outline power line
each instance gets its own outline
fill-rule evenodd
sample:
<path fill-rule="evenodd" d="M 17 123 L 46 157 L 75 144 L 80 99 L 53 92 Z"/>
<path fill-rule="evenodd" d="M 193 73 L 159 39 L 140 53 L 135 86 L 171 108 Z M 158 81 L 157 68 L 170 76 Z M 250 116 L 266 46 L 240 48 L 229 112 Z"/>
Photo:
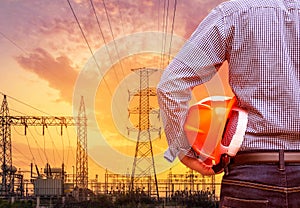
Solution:
<path fill-rule="evenodd" d="M 23 151 L 21 151 L 13 145 L 12 144 L 13 149 L 17 151 L 17 152 L 23 156 L 23 158 L 28 159 L 26 160 L 32 161 L 27 157 L 28 156 L 23 153 L 21 152 Z M 20 159 L 19 157 L 18 159 Z"/>
<path fill-rule="evenodd" d="M 6 97 L 7 97 L 18 102 L 19 103 L 23 104 L 24 105 L 37 111 L 47 115 L 51 116 L 50 114 L 35 107 L 20 100 L 11 96 L 7 95 L 0 91 L 0 92 L 2 95 L 6 95 Z M 24 114 L 22 113 L 18 111 L 19 113 Z M 18 110 L 13 110 L 16 111 Z"/>
<path fill-rule="evenodd" d="M 163 15 L 162 19 L 163 23 L 162 30 L 162 40 L 161 59 L 161 63 L 160 65 L 162 69 L 164 66 L 164 59 L 166 51 L 167 42 L 167 38 L 169 23 L 169 19 L 170 1 L 168 0 L 164 0 L 163 11 Z M 170 34 L 171 34 L 170 38 L 168 56 L 168 65 L 170 60 L 172 49 L 172 44 L 174 32 L 175 21 L 177 5 L 177 0 L 174 0 L 173 14 L 172 19 L 171 30 Z M 160 22 L 159 20 L 160 18 L 159 9 L 158 11 L 158 22 Z M 160 0 L 159 1 L 159 7 L 160 5 Z M 158 24 L 158 29 L 159 27 L 159 23 Z"/>
<path fill-rule="evenodd" d="M 168 61 L 170 61 L 171 52 L 172 46 L 172 42 L 174 30 L 175 20 L 176 10 L 177 4 L 177 0 L 173 0 L 175 1 L 174 3 L 173 14 L 172 23 L 171 36 L 169 48 L 169 54 Z"/>
<path fill-rule="evenodd" d="M 1 35 L 10 42 L 16 47 L 20 50 L 27 55 L 29 55 L 29 56 L 31 55 L 27 52 L 14 41 L 1 32 L 0 33 Z M 45 68 L 46 68 L 43 63 L 40 63 L 40 65 L 44 67 Z M 53 72 L 51 71 L 49 72 L 53 74 Z M 4 95 L 3 92 L 2 94 Z"/>
<path fill-rule="evenodd" d="M 122 73 L 125 78 L 125 75 L 122 63 L 120 56 L 115 40 L 114 34 L 112 28 L 111 23 L 107 9 L 106 5 L 104 0 L 102 0 L 106 15 L 109 25 L 110 30 L 113 40 L 114 45 L 118 58 Z M 127 88 L 128 90 L 128 87 Z"/>
<path fill-rule="evenodd" d="M 166 44 L 167 40 L 168 27 L 169 13 L 169 4 L 170 4 L 169 0 L 167 0 L 166 16 L 165 19 L 165 32 L 164 43 L 163 48 L 164 46 L 163 51 L 163 55 L 164 55 L 166 51 L 166 47 L 167 43 Z M 163 66 L 164 64 L 164 58 L 163 60 Z"/>
<path fill-rule="evenodd" d="M 160 18 L 160 10 L 161 0 L 158 0 L 157 13 L 157 31 L 160 31 L 160 27 L 161 23 Z M 160 63 L 158 59 L 157 65 L 161 67 L 160 68 L 162 68 L 161 66 L 162 58 L 162 50 L 161 52 L 160 59 Z M 159 41 L 160 41 L 158 37 L 158 44 L 160 44 Z M 162 37 L 163 39 L 163 36 Z"/>
<path fill-rule="evenodd" d="M 1 32 L 0 33 L 1 35 L 10 42 L 16 47 L 24 53 L 27 54 L 27 52 L 22 48 L 14 41 Z"/>
<path fill-rule="evenodd" d="M 100 22 L 95 9 L 94 5 L 92 0 L 90 0 L 91 5 L 93 10 L 94 15 L 96 19 L 97 23 L 102 39 L 103 39 L 107 54 L 108 54 L 111 64 L 113 65 L 112 57 L 111 56 L 109 52 L 105 38 L 101 27 Z M 119 81 L 118 75 L 117 74 L 115 69 L 114 67 L 114 72 L 117 79 Z"/>
<path fill-rule="evenodd" d="M 94 52 L 93 52 L 89 43 L 87 39 L 85 34 L 84 33 L 79 21 L 76 14 L 75 13 L 75 12 L 69 0 L 67 0 L 67 1 L 69 5 L 73 15 L 76 21 L 78 26 L 85 41 L 85 42 L 89 49 L 90 53 L 91 53 L 96 65 L 97 65 L 97 67 L 100 71 L 100 66 L 98 64 L 94 55 Z"/>
<path fill-rule="evenodd" d="M 14 129 L 16 133 L 20 136 L 24 136 L 24 134 L 23 134 L 18 131 L 17 131 L 15 126 L 13 126 Z"/>
<path fill-rule="evenodd" d="M 94 15 L 96 19 L 99 31 L 100 31 L 100 33 L 105 45 L 106 51 L 109 57 L 110 61 L 112 65 L 114 64 L 112 60 L 111 54 L 109 52 L 108 48 L 100 23 L 95 7 L 93 3 L 93 0 L 90 0 L 90 1 Z M 103 0 L 104 7 L 106 12 L 106 16 L 108 20 L 109 24 L 113 39 L 114 46 L 116 51 L 118 55 L 119 63 L 122 70 L 124 76 L 125 76 L 123 68 L 123 66 L 121 63 L 120 57 L 115 41 L 111 26 L 110 21 L 107 10 L 106 11 L 106 6 Z M 118 82 L 120 82 L 121 81 L 118 76 L 117 74 L 116 67 L 113 67 L 114 74 Z M 118 106 L 118 110 L 121 114 L 121 111 L 119 107 Z M 127 90 L 128 88 L 127 83 L 125 83 Z M 122 27 L 123 25 L 123 24 L 121 21 Z M 119 8 L 119 12 L 120 14 L 120 10 Z M 120 16 L 122 18 L 121 13 Z M 124 34 L 124 30 L 123 28 L 123 32 Z M 112 95 L 111 93 L 111 97 L 113 97 Z M 126 47 L 127 49 L 127 44 Z M 120 20 L 122 21 L 122 19 Z"/>
<path fill-rule="evenodd" d="M 160 9 L 161 0 L 158 0 L 157 14 L 157 31 L 161 30 L 160 29 L 160 11 L 159 7 Z"/>
<path fill-rule="evenodd" d="M 63 136 L 62 134 L 58 132 L 57 127 L 58 126 L 55 127 L 58 135 L 60 135 L 60 137 L 62 144 L 62 161 L 64 164 L 64 142 L 63 139 L 64 141 Z"/>
<path fill-rule="evenodd" d="M 125 35 L 124 24 L 123 17 L 120 7 L 120 2 L 121 1 L 117 0 L 118 10 L 119 11 L 120 21 L 122 29 L 123 34 Z M 127 48 L 127 43 L 126 46 Z"/>
<path fill-rule="evenodd" d="M 61 162 L 62 160 L 62 158 L 61 158 L 58 150 L 54 142 L 53 138 L 50 133 L 49 129 L 47 127 L 48 134 L 52 142 L 53 153 L 54 163 L 55 164 L 56 164 L 55 159 L 55 152 L 54 151 L 58 152 L 57 153 L 58 158 Z"/>
<path fill-rule="evenodd" d="M 122 29 L 123 35 L 125 35 L 124 25 L 123 16 L 120 8 L 121 6 L 120 7 L 120 2 L 121 1 L 117 0 L 118 9 L 119 13 L 120 21 Z M 125 43 L 126 50 L 129 51 L 127 41 Z"/>
<path fill-rule="evenodd" d="M 8 110 L 13 111 L 22 115 L 23 115 L 27 116 L 28 115 L 24 113 L 14 109 L 11 108 Z"/>
<path fill-rule="evenodd" d="M 71 142 L 70 144 L 71 139 L 70 141 L 69 131 L 67 130 L 68 145 L 67 157 L 66 161 L 67 165 L 68 163 L 69 158 L 70 150 L 72 154 L 73 152 L 72 157 L 75 158 L 76 156 L 72 150 L 73 150 L 71 147 Z"/>
<path fill-rule="evenodd" d="M 37 145 L 38 148 L 37 149 L 39 155 L 42 162 L 43 164 L 44 162 L 44 161 L 40 153 L 40 150 L 38 149 L 42 149 L 40 145 L 38 143 L 36 139 L 30 129 L 28 129 L 30 134 L 34 140 L 36 145 Z M 44 154 L 45 158 L 47 158 L 45 151 Z M 26 137 L 28 136 L 26 135 L 25 135 Z"/>
<path fill-rule="evenodd" d="M 88 46 L 90 52 L 92 56 L 97 67 L 99 73 L 103 78 L 103 80 L 108 90 L 112 97 L 112 93 L 105 78 L 102 74 L 100 68 L 100 66 L 99 66 L 94 54 L 86 37 L 82 28 L 75 12 L 69 0 L 67 0 L 68 3 L 74 17 L 80 30 L 83 37 L 87 46 Z"/>
<path fill-rule="evenodd" d="M 29 140 L 26 134 L 25 138 L 26 137 L 27 144 L 32 157 L 32 159 L 34 163 L 35 165 L 36 163 L 35 158 L 32 151 Z"/>
<path fill-rule="evenodd" d="M 46 139 L 44 134 L 43 137 L 43 144 L 44 142 L 43 146 L 46 158 L 46 162 L 49 163 L 49 162 L 46 152 Z"/>
<path fill-rule="evenodd" d="M 30 159 L 26 157 L 28 156 L 24 154 L 14 146 L 14 144 L 12 141 L 12 147 L 18 152 L 24 156 L 24 157 L 28 159 L 27 160 L 31 161 L 31 159 Z M 26 137 L 27 142 L 29 149 L 29 150 L 32 156 L 34 162 L 35 164 L 35 159 L 31 150 L 30 144 L 28 140 L 27 135 Z M 18 131 L 17 130 L 15 126 L 13 124 L 14 131 L 20 136 L 24 137 L 24 134 L 23 134 Z"/>
<path fill-rule="evenodd" d="M 162 38 L 162 42 L 161 59 L 161 68 L 165 67 L 164 66 L 164 58 L 166 42 L 168 27 L 168 16 L 169 4 L 169 0 L 167 0 L 167 2 L 166 4 L 166 0 L 164 0 L 163 13 L 163 28 L 162 33 L 163 31 Z"/>

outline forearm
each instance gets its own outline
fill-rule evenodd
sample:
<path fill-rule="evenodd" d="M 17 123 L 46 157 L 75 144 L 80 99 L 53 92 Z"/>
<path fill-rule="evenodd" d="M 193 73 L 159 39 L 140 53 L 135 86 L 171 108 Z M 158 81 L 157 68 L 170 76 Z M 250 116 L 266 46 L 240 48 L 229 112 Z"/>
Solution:
<path fill-rule="evenodd" d="M 188 103 L 190 99 L 190 89 L 186 86 L 182 86 L 181 90 L 177 90 L 176 85 L 185 85 L 179 80 L 175 82 L 169 80 L 170 76 L 165 74 L 162 79 L 157 89 L 158 102 L 159 102 L 161 114 L 164 126 L 164 130 L 166 135 L 169 146 L 169 150 L 170 156 L 167 160 L 173 161 L 177 155 L 178 156 L 179 152 L 183 152 L 187 155 L 190 150 L 190 146 L 184 134 L 183 127 L 186 115 L 188 108 Z"/>

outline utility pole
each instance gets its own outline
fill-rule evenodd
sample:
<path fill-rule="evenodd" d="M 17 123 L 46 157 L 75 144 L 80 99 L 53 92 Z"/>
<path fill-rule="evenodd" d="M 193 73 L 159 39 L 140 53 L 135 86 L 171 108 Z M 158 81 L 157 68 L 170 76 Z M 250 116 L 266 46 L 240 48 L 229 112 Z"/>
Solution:
<path fill-rule="evenodd" d="M 135 155 L 133 163 L 131 178 L 131 186 L 130 190 L 133 191 L 137 188 L 138 181 L 143 178 L 147 178 L 150 179 L 150 185 L 148 188 L 148 194 L 151 196 L 153 192 L 152 192 L 151 188 L 152 180 L 151 176 L 154 176 L 155 194 L 158 200 L 159 198 L 159 194 L 153 153 L 151 137 L 151 132 L 158 132 L 160 136 L 160 128 L 153 128 L 150 123 L 150 114 L 155 114 L 159 115 L 159 111 L 155 111 L 150 105 L 150 96 L 156 96 L 156 91 L 149 88 L 149 76 L 158 70 L 157 69 L 145 68 L 140 68 L 131 70 L 139 75 L 139 90 L 135 92 L 129 92 L 131 96 L 136 96 L 139 98 L 139 102 L 138 107 L 133 109 L 129 110 L 129 114 L 138 114 L 138 124 L 135 128 L 127 129 L 130 131 L 137 131 L 138 135 L 136 144 Z"/>

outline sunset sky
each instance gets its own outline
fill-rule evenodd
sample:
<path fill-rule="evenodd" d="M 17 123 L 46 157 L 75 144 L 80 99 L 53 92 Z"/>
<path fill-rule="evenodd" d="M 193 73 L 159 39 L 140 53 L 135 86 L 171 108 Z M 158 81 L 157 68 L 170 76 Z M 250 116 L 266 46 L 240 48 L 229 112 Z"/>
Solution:
<path fill-rule="evenodd" d="M 174 18 L 175 0 L 166 1 L 160 0 L 69 0 L 1 0 L 0 5 L 0 87 L 1 103 L 3 98 L 2 94 L 6 94 L 11 115 L 22 115 L 41 116 L 45 114 L 55 116 L 77 116 L 81 95 L 84 98 L 88 120 L 88 136 L 89 168 L 90 178 L 106 169 L 115 173 L 122 173 L 131 172 L 137 134 L 133 131 L 128 133 L 127 128 L 133 128 L 136 124 L 137 115 L 128 115 L 128 110 L 137 106 L 137 102 L 134 97 L 129 97 L 128 91 L 133 92 L 139 87 L 139 75 L 130 69 L 145 68 L 159 69 L 150 76 L 150 87 L 155 88 L 163 70 L 208 12 L 223 0 L 193 0 L 177 1 L 176 10 Z M 41 127 L 30 127 L 25 136 L 23 127 L 12 127 L 13 165 L 24 170 L 29 170 L 31 161 L 43 169 L 48 161 L 52 167 L 59 167 L 63 161 L 68 172 L 72 172 L 72 166 L 75 166 L 76 148 L 76 130 L 72 127 L 64 128 L 64 134 L 60 136 L 60 127 L 49 127 L 43 136 Z M 164 135 L 159 139 L 157 134 L 153 133 L 153 148 L 158 174 L 163 173 L 175 166 L 178 162 L 171 164 L 166 162 L 162 156 L 167 146 Z M 230 90 L 219 83 L 226 83 L 226 68 L 213 81 L 205 86 L 199 87 L 195 93 L 196 99 L 204 97 L 208 94 L 221 93 L 230 94 Z M 162 122 L 154 115 L 151 119 L 154 127 L 160 127 Z M 151 104 L 158 108 L 156 98 L 151 98 Z M 214 86 L 214 91 L 207 93 L 208 86 Z"/>

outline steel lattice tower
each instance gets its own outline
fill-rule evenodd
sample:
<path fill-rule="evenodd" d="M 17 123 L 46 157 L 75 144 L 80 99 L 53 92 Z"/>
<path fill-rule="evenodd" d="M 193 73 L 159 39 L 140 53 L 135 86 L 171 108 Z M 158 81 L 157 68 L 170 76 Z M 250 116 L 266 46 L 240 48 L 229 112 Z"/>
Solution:
<path fill-rule="evenodd" d="M 1 108 L 1 124 L 0 147 L 1 145 L 0 152 L 0 156 L 2 175 L 1 174 L 2 180 L 1 196 L 2 195 L 6 195 L 12 192 L 13 185 L 12 182 L 12 173 L 11 175 L 12 167 L 12 162 L 11 131 L 11 124 L 10 120 L 8 104 L 6 99 L 6 95 L 4 95 L 4 97 Z"/>
<path fill-rule="evenodd" d="M 138 96 L 139 100 L 138 107 L 133 110 L 129 110 L 129 113 L 134 114 L 138 114 L 138 124 L 134 130 L 138 130 L 138 135 L 136 144 L 135 155 L 132 169 L 131 182 L 131 192 L 136 188 L 137 181 L 142 178 L 150 178 L 151 183 L 151 174 L 154 178 L 155 188 L 155 194 L 158 199 L 159 197 L 158 187 L 155 166 L 152 147 L 151 136 L 150 132 L 156 131 L 160 132 L 160 128 L 156 129 L 151 127 L 150 120 L 149 118 L 151 113 L 158 113 L 158 111 L 152 111 L 150 104 L 150 96 L 156 96 L 155 90 L 149 88 L 149 76 L 158 70 L 156 69 L 141 68 L 137 69 L 131 70 L 139 75 L 139 92 L 130 92 L 130 95 L 134 96 Z M 151 187 L 148 194 L 152 195 Z"/>
<path fill-rule="evenodd" d="M 88 189 L 88 166 L 87 143 L 87 121 L 84 102 L 83 97 L 81 99 L 78 115 L 76 118 L 72 117 L 44 116 L 10 116 L 9 113 L 8 103 L 5 95 L 1 106 L 0 115 L 0 155 L 1 171 L 0 176 L 2 180 L 0 191 L 0 195 L 6 195 L 14 194 L 14 177 L 19 177 L 19 175 L 15 174 L 15 170 L 12 165 L 12 156 L 11 133 L 11 126 L 25 126 L 25 134 L 26 136 L 26 131 L 29 126 L 43 126 L 43 136 L 44 134 L 44 128 L 48 126 L 61 126 L 61 136 L 63 131 L 63 127 L 72 126 L 77 126 L 77 141 L 76 164 L 76 186 L 84 191 Z"/>
<path fill-rule="evenodd" d="M 77 123 L 77 141 L 76 162 L 76 186 L 81 189 L 86 190 L 88 189 L 88 164 L 87 143 L 87 121 L 85 107 L 84 100 L 82 96 L 81 98 L 80 105 L 78 114 Z"/>

